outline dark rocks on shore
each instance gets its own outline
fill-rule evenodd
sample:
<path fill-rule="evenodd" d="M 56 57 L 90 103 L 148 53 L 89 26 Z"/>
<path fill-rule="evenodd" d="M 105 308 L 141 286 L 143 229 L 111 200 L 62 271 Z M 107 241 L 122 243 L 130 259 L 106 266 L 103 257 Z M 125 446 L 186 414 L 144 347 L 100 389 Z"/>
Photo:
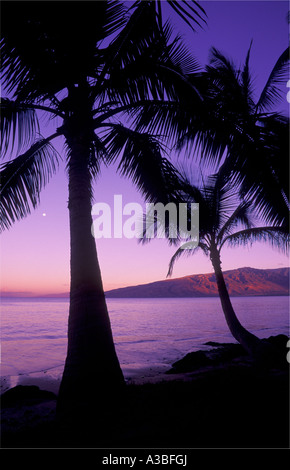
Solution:
<path fill-rule="evenodd" d="M 4 408 L 12 406 L 16 404 L 26 403 L 27 404 L 32 404 L 41 403 L 45 401 L 56 400 L 56 396 L 53 392 L 42 390 L 37 386 L 28 386 L 18 385 L 8 390 L 1 395 L 1 407 Z"/>
<path fill-rule="evenodd" d="M 219 343 L 210 341 L 204 344 L 204 345 L 213 347 L 213 349 L 202 351 L 197 351 L 189 353 L 182 359 L 172 364 L 172 368 L 165 373 L 170 374 L 176 374 L 196 371 L 205 367 L 212 367 L 221 366 L 227 364 L 237 365 L 242 363 L 245 366 L 253 363 L 253 359 L 251 358 L 240 344 L 230 343 Z M 271 345 L 273 354 L 269 363 L 272 367 L 283 369 L 287 368 L 289 365 L 286 359 L 286 356 L 288 351 L 286 346 L 289 339 L 286 335 L 282 335 L 273 336 L 262 340 L 262 342 Z"/>
<path fill-rule="evenodd" d="M 158 383 L 147 383 L 140 385 L 129 385 L 125 394 L 113 406 L 105 407 L 103 411 L 96 394 L 96 407 L 82 408 L 82 416 L 77 418 L 74 410 L 67 423 L 56 417 L 56 396 L 35 386 L 17 386 L 2 394 L 1 433 L 1 442 L 2 448 L 132 448 L 270 448 L 288 448 L 289 440 L 289 365 L 286 360 L 288 337 L 280 335 L 268 339 L 275 347 L 286 365 L 285 369 L 271 369 L 265 373 L 258 373 L 248 356 L 239 344 L 209 342 L 204 346 L 209 350 L 193 352 L 175 363 L 171 373 L 198 371 L 185 376 L 183 380 L 173 376 L 167 381 L 162 380 Z"/>
<path fill-rule="evenodd" d="M 246 352 L 244 350 L 240 345 L 231 343 L 225 344 L 209 342 L 205 344 L 214 347 L 215 349 L 203 351 L 197 351 L 189 353 L 183 358 L 176 362 L 172 364 L 172 369 L 171 369 L 165 373 L 169 374 L 184 373 L 188 372 L 192 372 L 205 367 L 210 366 L 215 366 L 220 365 L 224 363 L 229 362 L 237 358 L 246 356 Z"/>

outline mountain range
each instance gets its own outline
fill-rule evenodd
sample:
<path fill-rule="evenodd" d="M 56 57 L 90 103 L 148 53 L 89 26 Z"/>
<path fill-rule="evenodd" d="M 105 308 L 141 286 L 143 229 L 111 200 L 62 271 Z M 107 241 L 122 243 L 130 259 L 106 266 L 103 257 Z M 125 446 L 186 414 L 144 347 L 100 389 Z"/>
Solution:
<path fill-rule="evenodd" d="M 213 297 L 218 296 L 214 273 L 191 275 L 179 278 L 163 280 L 135 286 L 131 286 L 112 290 L 105 292 L 107 298 L 154 298 L 187 297 Z M 232 270 L 224 271 L 224 275 L 230 296 L 284 296 L 289 295 L 289 274 L 290 268 L 266 269 L 258 269 L 247 267 Z M 20 298 L 25 297 L 36 298 L 69 298 L 69 292 L 42 295 L 25 292 L 0 292 L 0 298 Z"/>
<path fill-rule="evenodd" d="M 111 290 L 106 292 L 106 298 L 156 298 L 179 297 L 213 297 L 218 295 L 217 287 L 214 273 L 196 274 L 174 279 L 169 279 L 141 285 L 133 286 Z M 247 267 L 232 270 L 224 271 L 224 276 L 230 296 L 262 296 L 289 295 L 289 268 L 267 269 L 258 269 Z"/>

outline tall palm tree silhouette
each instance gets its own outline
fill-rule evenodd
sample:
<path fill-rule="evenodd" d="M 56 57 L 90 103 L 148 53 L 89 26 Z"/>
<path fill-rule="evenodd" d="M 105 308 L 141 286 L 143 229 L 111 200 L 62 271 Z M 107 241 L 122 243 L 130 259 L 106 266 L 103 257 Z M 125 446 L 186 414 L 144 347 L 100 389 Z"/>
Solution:
<path fill-rule="evenodd" d="M 199 242 L 187 241 L 181 244 L 170 260 L 168 276 L 172 274 L 175 262 L 183 255 L 193 255 L 200 249 L 210 258 L 215 274 L 221 304 L 227 324 L 234 338 L 252 355 L 262 355 L 265 349 L 261 345 L 261 341 L 254 335 L 245 329 L 238 320 L 232 305 L 221 267 L 221 251 L 224 246 L 243 246 L 258 241 L 270 242 L 274 247 L 285 252 L 288 250 L 289 236 L 287 227 L 276 225 L 255 226 L 254 221 L 256 217 L 250 203 L 240 199 L 238 188 L 233 188 L 224 177 L 223 172 L 219 172 L 209 178 L 201 187 L 194 185 L 185 177 L 181 180 L 180 193 L 181 201 L 188 203 L 199 203 Z"/>
<path fill-rule="evenodd" d="M 67 170 L 69 183 L 69 208 L 71 259 L 71 282 L 67 356 L 58 399 L 59 408 L 78 402 L 95 402 L 96 391 L 106 398 L 125 383 L 116 353 L 102 283 L 95 242 L 91 234 L 92 181 L 98 173 L 101 162 L 112 163 L 118 159 L 118 170 L 132 179 L 147 199 L 166 202 L 175 182 L 175 169 L 162 155 L 159 143 L 150 135 L 119 122 L 124 113 L 133 112 L 131 124 L 146 101 L 176 98 L 176 88 L 184 70 L 194 70 L 195 64 L 188 56 L 180 53 L 180 47 L 176 41 L 167 45 L 168 27 L 161 29 L 156 14 L 157 1 L 136 2 L 128 15 L 122 4 L 116 0 L 98 2 L 70 2 L 68 15 L 67 2 L 3 2 L 2 13 L 5 18 L 3 22 L 1 47 L 3 80 L 9 97 L 1 99 L 2 148 L 5 154 L 14 149 L 17 140 L 17 156 L 1 166 L 1 229 L 9 228 L 14 221 L 26 216 L 38 204 L 40 192 L 57 168 L 59 157 L 51 142 L 58 137 L 65 138 Z M 36 137 L 39 130 L 37 112 L 46 112 L 62 121 L 50 137 Z"/>

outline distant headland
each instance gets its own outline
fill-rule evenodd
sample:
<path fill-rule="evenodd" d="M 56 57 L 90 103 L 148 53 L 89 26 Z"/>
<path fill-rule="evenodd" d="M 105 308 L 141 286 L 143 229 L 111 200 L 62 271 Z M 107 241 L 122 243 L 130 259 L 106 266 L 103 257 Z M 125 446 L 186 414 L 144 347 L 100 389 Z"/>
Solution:
<path fill-rule="evenodd" d="M 191 275 L 179 278 L 163 280 L 141 285 L 127 287 L 111 290 L 106 292 L 106 298 L 156 298 L 179 297 L 213 297 L 218 296 L 217 287 L 214 273 L 202 274 Z M 267 269 L 258 269 L 247 267 L 224 271 L 224 275 L 230 296 L 264 296 L 289 295 L 289 268 Z"/>

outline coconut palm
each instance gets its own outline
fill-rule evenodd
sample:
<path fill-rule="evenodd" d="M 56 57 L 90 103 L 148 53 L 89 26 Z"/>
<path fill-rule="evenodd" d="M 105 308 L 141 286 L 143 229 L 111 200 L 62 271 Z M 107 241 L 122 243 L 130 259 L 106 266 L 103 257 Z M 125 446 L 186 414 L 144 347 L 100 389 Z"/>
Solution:
<path fill-rule="evenodd" d="M 93 194 L 92 183 L 103 161 L 107 164 L 118 161 L 118 171 L 131 178 L 147 199 L 166 202 L 175 182 L 175 169 L 162 155 L 160 145 L 154 137 L 134 129 L 130 118 L 127 126 L 119 120 L 133 110 L 135 116 L 147 100 L 158 100 L 175 96 L 175 87 L 183 71 L 179 45 L 174 41 L 167 46 L 168 27 L 160 29 L 154 2 L 137 2 L 129 17 L 120 2 L 113 1 L 71 2 L 67 11 L 67 2 L 2 2 L 3 23 L 1 47 L 3 80 L 8 97 L 1 100 L 2 149 L 4 154 L 15 151 L 16 157 L 5 162 L 1 169 L 1 229 L 9 228 L 15 221 L 26 216 L 38 203 L 41 190 L 56 170 L 59 162 L 59 156 L 52 144 L 53 139 L 64 138 L 69 186 L 69 208 L 71 256 L 71 283 L 67 357 L 58 399 L 60 408 L 75 402 L 94 402 L 96 393 L 103 394 L 103 399 L 124 385 L 124 379 L 116 353 L 103 288 L 95 241 L 91 235 L 92 220 L 91 211 Z M 47 137 L 41 137 L 37 118 L 39 113 L 46 113 L 57 122 L 55 132 Z M 187 70 L 196 65 L 183 55 Z"/>
<path fill-rule="evenodd" d="M 284 97 L 289 71 L 289 48 L 285 50 L 277 60 L 262 91 L 257 99 L 250 64 L 250 47 L 243 65 L 239 67 L 214 47 L 211 51 L 209 64 L 204 72 L 187 77 L 192 86 L 180 90 L 180 94 L 176 103 L 170 102 L 159 106 L 148 102 L 143 115 L 139 115 L 138 129 L 158 130 L 161 134 L 171 128 L 172 145 L 178 141 L 178 150 L 186 150 L 189 157 L 202 165 L 210 168 L 223 162 L 223 171 L 240 189 L 240 195 L 245 199 L 253 201 L 260 216 L 270 224 L 288 224 L 289 208 L 289 118 L 277 110 Z M 196 113 L 196 107 L 191 97 L 191 92 L 195 96 L 197 89 L 201 95 L 204 105 Z"/>
<path fill-rule="evenodd" d="M 255 215 L 249 203 L 240 199 L 238 190 L 226 182 L 222 171 L 208 178 L 208 182 L 200 187 L 191 184 L 187 178 L 183 177 L 183 183 L 181 183 L 180 200 L 187 203 L 189 209 L 191 203 L 199 203 L 199 241 L 191 240 L 182 243 L 170 260 L 168 276 L 172 274 L 175 262 L 183 255 L 193 255 L 200 249 L 210 258 L 215 274 L 220 300 L 227 324 L 234 338 L 251 354 L 255 355 L 262 351 L 261 342 L 256 336 L 245 329 L 238 320 L 232 305 L 221 267 L 221 251 L 224 246 L 240 247 L 258 241 L 263 241 L 271 243 L 273 247 L 286 252 L 289 239 L 289 233 L 285 227 L 278 225 L 254 226 Z M 182 238 L 182 231 L 178 234 Z"/>
<path fill-rule="evenodd" d="M 240 194 L 253 202 L 261 217 L 270 223 L 287 225 L 289 214 L 289 118 L 277 109 L 279 104 L 285 98 L 284 91 L 289 73 L 289 47 L 284 51 L 278 59 L 272 70 L 266 83 L 259 96 L 255 99 L 255 90 L 249 62 L 251 49 L 250 45 L 243 67 L 239 68 L 223 54 L 214 48 L 211 52 L 210 64 L 207 69 L 211 85 L 210 96 L 214 103 L 214 107 L 220 127 L 219 132 L 227 137 L 227 157 L 223 170 L 232 176 L 235 184 L 240 184 Z"/>

